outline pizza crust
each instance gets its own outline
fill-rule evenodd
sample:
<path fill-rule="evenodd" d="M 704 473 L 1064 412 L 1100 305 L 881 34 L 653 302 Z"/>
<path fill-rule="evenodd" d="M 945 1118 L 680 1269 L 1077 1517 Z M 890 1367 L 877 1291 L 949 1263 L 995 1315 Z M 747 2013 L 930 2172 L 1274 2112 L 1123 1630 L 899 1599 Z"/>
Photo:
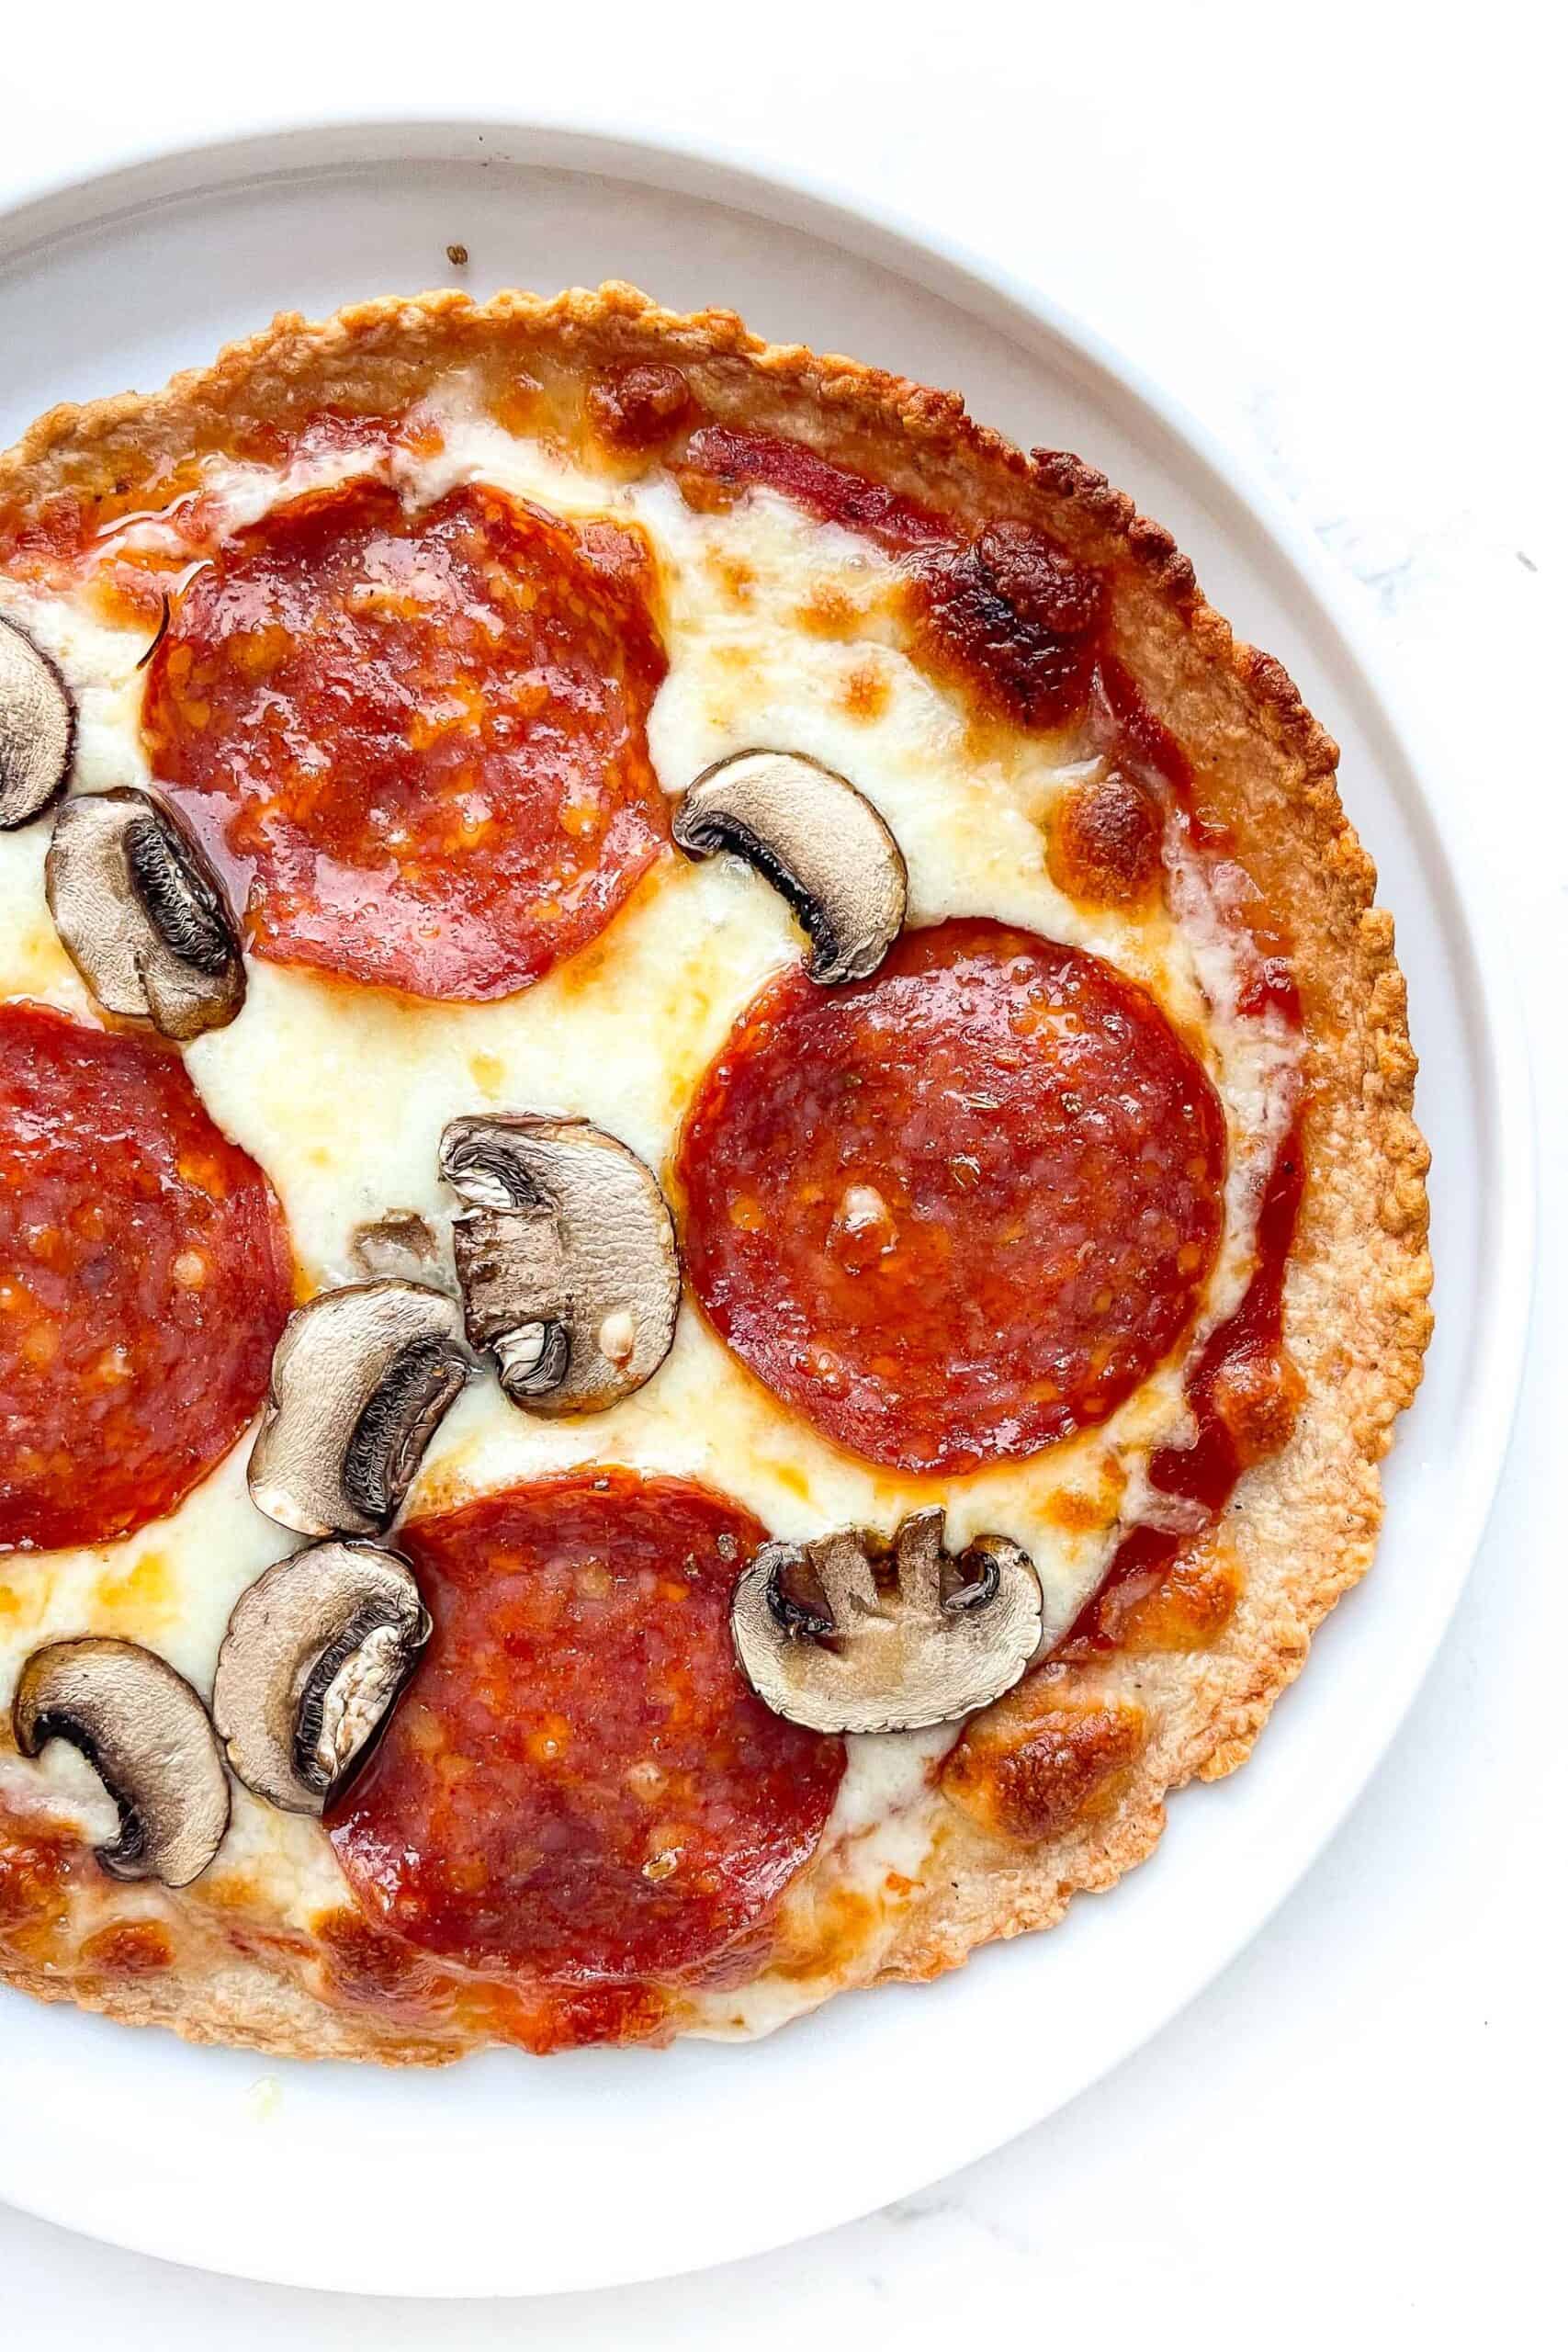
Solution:
<path fill-rule="evenodd" d="M 455 292 L 367 303 L 316 325 L 290 314 L 159 392 L 52 410 L 0 462 L 0 551 L 72 501 L 98 521 L 164 501 L 183 467 L 257 427 L 298 425 L 326 405 L 364 413 L 401 412 L 450 368 L 471 369 L 491 385 L 639 360 L 678 365 L 714 419 L 786 435 L 964 522 L 1031 522 L 1111 582 L 1110 641 L 1155 716 L 1179 740 L 1259 888 L 1291 905 L 1304 1019 L 1307 1182 L 1287 1287 L 1286 1335 L 1307 1387 L 1294 1435 L 1280 1454 L 1246 1475 L 1216 1537 L 1241 1565 L 1242 1598 L 1218 1639 L 1206 1650 L 1127 1654 L 1074 1672 L 1074 1698 L 1141 1710 L 1149 1736 L 1104 1811 L 1027 1849 L 988 1835 L 955 1807 L 890 1945 L 831 1983 L 933 1976 L 985 1941 L 1054 1923 L 1077 1891 L 1105 1890 L 1158 1841 L 1169 1789 L 1228 1773 L 1246 1758 L 1277 1697 L 1302 1668 L 1315 1625 L 1371 1564 L 1382 1511 L 1377 1466 L 1418 1383 L 1430 1325 L 1425 1146 L 1411 1115 L 1416 1070 L 1390 916 L 1373 905 L 1374 868 L 1344 816 L 1336 789 L 1337 750 L 1276 661 L 1235 639 L 1169 537 L 1077 458 L 1055 451 L 1022 452 L 967 417 L 960 399 L 839 357 L 761 343 L 729 311 L 671 314 L 623 284 L 543 300 L 513 292 L 479 305 Z M 427 2063 L 459 2054 L 465 2042 L 317 2000 L 287 1966 L 215 1952 L 198 1935 L 159 1976 L 69 1978 L 17 1955 L 0 1936 L 0 1976 L 44 1998 L 70 1998 L 117 2018 L 286 2055 Z"/>
<path fill-rule="evenodd" d="M 403 2030 L 365 2009 L 344 2010 L 320 2001 L 288 1971 L 234 1955 L 209 1955 L 197 1946 L 164 1973 L 126 1977 L 60 1973 L 0 1955 L 0 1981 L 45 2002 L 72 2004 L 120 2023 L 164 2027 L 190 2042 L 251 2050 L 268 2056 L 307 2060 L 359 2060 L 392 2064 L 437 2065 L 465 2055 L 466 2042 Z"/>

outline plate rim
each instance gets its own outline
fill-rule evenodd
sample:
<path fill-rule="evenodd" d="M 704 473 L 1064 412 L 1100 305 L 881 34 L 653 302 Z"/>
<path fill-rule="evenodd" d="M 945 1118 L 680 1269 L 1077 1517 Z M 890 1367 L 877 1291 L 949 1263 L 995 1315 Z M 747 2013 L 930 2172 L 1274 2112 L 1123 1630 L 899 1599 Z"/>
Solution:
<path fill-rule="evenodd" d="M 509 119 L 478 108 L 423 117 L 397 108 L 297 120 L 256 119 L 179 147 L 132 143 L 101 167 L 36 179 L 0 202 L 0 272 L 49 243 L 209 189 L 389 166 L 401 158 L 475 164 L 487 139 L 506 146 L 509 165 L 594 175 L 730 208 L 761 221 L 822 237 L 1037 349 L 1043 338 L 1071 374 L 1110 389 L 1154 424 L 1179 458 L 1196 459 L 1298 581 L 1374 721 L 1396 750 L 1416 790 L 1404 818 L 1424 824 L 1439 870 L 1453 888 L 1447 915 L 1472 986 L 1477 1060 L 1491 1080 L 1491 1159 L 1506 1208 L 1488 1270 L 1492 1296 L 1476 1389 L 1483 1406 L 1437 1602 L 1402 1658 L 1396 1697 L 1289 1866 L 1275 1873 L 1261 1902 L 1140 2019 L 1135 2034 L 1044 2104 L 988 2123 L 942 2163 L 944 2177 L 1060 2110 L 1162 2030 L 1251 1942 L 1330 1843 L 1375 1776 L 1428 1673 L 1481 1547 L 1503 1472 L 1522 1382 L 1533 1285 L 1538 1166 L 1526 1029 L 1488 868 L 1473 846 L 1473 822 L 1450 786 L 1408 693 L 1366 643 L 1352 590 L 1272 484 L 1147 370 L 1033 282 L 977 254 L 937 227 L 809 174 L 712 141 L 675 141 L 567 112 Z M 52 2198 L 0 2177 L 0 2195 L 20 2210 L 132 2250 L 281 2285 L 454 2297 L 550 2291 L 556 2287 L 422 2276 L 411 2286 L 276 2258 L 198 2251 L 150 2226 L 117 2228 L 101 2211 L 84 2221 L 65 2182 Z M 662 2267 L 606 2267 L 581 2285 L 627 2283 L 752 2255 L 861 2216 L 939 2177 L 923 2154 L 897 2178 L 880 2171 L 865 2195 L 761 2231 L 746 2244 L 679 2255 Z"/>

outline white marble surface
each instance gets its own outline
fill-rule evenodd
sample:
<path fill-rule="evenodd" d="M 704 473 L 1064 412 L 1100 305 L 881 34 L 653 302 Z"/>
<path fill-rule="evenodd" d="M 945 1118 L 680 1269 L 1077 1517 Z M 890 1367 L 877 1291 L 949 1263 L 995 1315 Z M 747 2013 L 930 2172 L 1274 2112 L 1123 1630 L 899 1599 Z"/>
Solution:
<path fill-rule="evenodd" d="M 1530 1374 L 1502 1498 L 1457 1622 L 1410 1721 L 1343 1833 L 1265 1933 L 1159 2040 L 1046 2126 L 957 2177 L 825 2239 L 701 2277 L 545 2303 L 368 2304 L 204 2278 L 100 2247 L 0 2210 L 0 2340 L 248 2351 L 280 2339 L 337 2345 L 697 2348 L 996 2337 L 1162 2344 L 1542 2340 L 1556 2309 L 1564 2044 L 1561 1657 L 1568 1642 L 1568 1551 L 1554 1483 L 1568 1372 L 1568 1247 L 1553 1218 L 1568 1149 L 1562 1009 L 1568 973 L 1568 775 L 1561 721 L 1564 513 L 1560 350 L 1561 137 L 1545 10 L 1510 0 L 1463 18 L 1382 0 L 1259 8 L 1242 0 L 1126 0 L 1077 12 L 908 0 L 897 13 L 800 0 L 786 12 L 600 6 L 547 21 L 520 6 L 192 8 L 183 0 L 111 17 L 85 0 L 70 25 L 38 8 L 6 32 L 0 199 L 41 175 L 262 120 L 479 106 L 700 136 L 822 172 L 950 231 L 1055 291 L 1262 462 L 1366 595 L 1370 628 L 1446 787 L 1468 797 L 1506 899 L 1535 1049 L 1546 1208 Z"/>

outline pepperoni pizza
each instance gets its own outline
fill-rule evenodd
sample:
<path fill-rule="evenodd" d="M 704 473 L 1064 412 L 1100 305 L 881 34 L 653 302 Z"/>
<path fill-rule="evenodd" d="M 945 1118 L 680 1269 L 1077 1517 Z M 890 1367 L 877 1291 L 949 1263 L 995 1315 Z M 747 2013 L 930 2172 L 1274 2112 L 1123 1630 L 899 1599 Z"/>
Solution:
<path fill-rule="evenodd" d="M 52 412 L 0 464 L 0 1977 L 33 1993 L 267 2051 L 433 2062 L 494 2041 L 530 2049 L 761 2031 L 851 1986 L 931 1974 L 1110 1884 L 1156 1841 L 1168 1790 L 1239 1764 L 1325 1611 L 1371 1559 L 1381 1454 L 1417 1382 L 1428 1325 L 1424 1160 L 1393 933 L 1335 792 L 1335 750 L 1274 662 L 1233 639 L 1168 537 L 1074 457 L 1013 449 L 943 395 L 608 288 L 558 298 L 432 296 L 275 326 L 162 392 Z"/>

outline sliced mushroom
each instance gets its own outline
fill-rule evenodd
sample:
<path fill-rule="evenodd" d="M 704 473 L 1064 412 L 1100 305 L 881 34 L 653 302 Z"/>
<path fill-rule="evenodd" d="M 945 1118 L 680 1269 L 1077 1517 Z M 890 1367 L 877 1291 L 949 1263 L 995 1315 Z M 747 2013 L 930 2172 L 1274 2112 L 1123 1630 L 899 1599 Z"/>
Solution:
<path fill-rule="evenodd" d="M 239 1597 L 218 1656 L 212 1713 L 232 1770 L 249 1789 L 280 1809 L 319 1815 L 367 1763 L 432 1631 L 412 1572 L 400 1556 L 367 1544 L 333 1540 L 297 1553 L 268 1569 Z"/>
<path fill-rule="evenodd" d="M 629 1148 L 586 1120 L 517 1116 L 462 1118 L 448 1125 L 442 1140 L 441 1173 L 467 1204 L 454 1218 L 454 1248 L 469 1343 L 495 1354 L 503 1390 L 513 1402 L 549 1416 L 602 1410 L 637 1389 L 657 1370 L 671 1345 L 680 1297 L 679 1260 L 671 1214 L 654 1175 Z"/>
<path fill-rule="evenodd" d="M 1043 1613 L 1041 1584 L 1026 1552 L 1002 1536 L 982 1535 L 957 1555 L 944 1550 L 944 1511 L 936 1507 L 906 1519 L 891 1548 L 861 1530 L 837 1533 L 804 1545 L 776 1542 L 764 1546 L 739 1579 L 732 1601 L 732 1629 L 740 1667 L 757 1694 L 774 1713 L 822 1733 L 908 1731 L 956 1719 L 987 1704 L 1019 1679 L 1039 1645 Z"/>
<path fill-rule="evenodd" d="M 758 750 L 734 755 L 706 769 L 686 791 L 671 829 L 677 844 L 695 858 L 730 851 L 752 865 L 785 899 L 813 943 L 807 967 L 813 980 L 827 985 L 865 978 L 876 969 L 902 928 L 907 910 L 908 881 L 905 862 L 895 838 L 871 802 L 843 777 L 806 755 Z"/>
<path fill-rule="evenodd" d="M 72 763 L 76 732 L 75 707 L 57 665 L 17 623 L 0 616 L 0 831 L 15 829 L 39 814 L 63 786 Z"/>
<path fill-rule="evenodd" d="M 62 1640 L 33 1653 L 22 1670 L 13 1701 L 12 1722 L 17 1749 L 30 1758 L 56 1737 L 74 1746 L 97 1773 L 119 1811 L 119 1829 L 113 1842 L 96 1849 L 96 1860 L 109 1874 L 122 1880 L 156 1878 L 174 1888 L 190 1883 L 212 1862 L 231 1816 L 229 1785 L 208 1712 L 194 1689 L 163 1659 L 136 1644 L 110 1637 Z"/>
<path fill-rule="evenodd" d="M 248 1464 L 250 1491 L 256 1507 L 287 1527 L 310 1535 L 380 1533 L 396 1516 L 434 1430 L 465 1384 L 468 1373 L 457 1303 L 444 1294 L 415 1283 L 387 1280 L 346 1286 L 320 1295 L 290 1316 L 274 1353 L 269 1397 Z"/>
<path fill-rule="evenodd" d="M 234 1020 L 245 999 L 245 977 L 238 933 L 220 882 L 201 851 L 170 810 L 141 792 L 127 787 L 72 797 L 57 815 L 45 868 L 46 895 L 62 944 L 98 1001 L 110 1012 L 150 1020 L 163 1035 L 184 1041 Z"/>

